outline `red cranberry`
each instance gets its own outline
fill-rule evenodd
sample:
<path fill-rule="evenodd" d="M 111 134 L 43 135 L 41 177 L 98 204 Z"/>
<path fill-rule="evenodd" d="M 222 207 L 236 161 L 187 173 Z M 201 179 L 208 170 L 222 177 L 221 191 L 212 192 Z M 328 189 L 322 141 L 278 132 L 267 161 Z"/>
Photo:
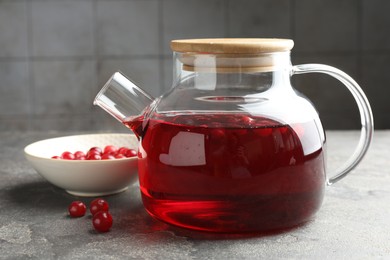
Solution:
<path fill-rule="evenodd" d="M 119 153 L 115 155 L 115 157 L 116 159 L 120 159 L 127 158 L 125 155 L 121 154 L 119 154 Z"/>
<path fill-rule="evenodd" d="M 101 160 L 101 156 L 100 154 L 90 153 L 88 155 L 87 153 L 86 160 Z"/>
<path fill-rule="evenodd" d="M 86 156 L 84 152 L 80 151 L 77 151 L 74 153 L 75 159 L 80 160 L 81 158 L 81 160 L 85 159 Z"/>
<path fill-rule="evenodd" d="M 227 137 L 226 132 L 222 129 L 218 128 L 211 130 L 211 142 L 212 144 L 223 145 L 227 142 Z"/>
<path fill-rule="evenodd" d="M 86 211 L 86 206 L 83 202 L 79 201 L 74 201 L 69 205 L 68 210 L 71 217 L 81 217 L 85 215 Z"/>
<path fill-rule="evenodd" d="M 258 133 L 260 136 L 264 137 L 271 136 L 273 132 L 273 128 L 265 128 L 261 129 Z"/>
<path fill-rule="evenodd" d="M 242 118 L 243 124 L 248 125 L 249 125 L 254 121 L 253 118 L 252 118 L 248 116 L 243 116 Z"/>
<path fill-rule="evenodd" d="M 67 160 L 73 160 L 75 159 L 75 155 L 73 153 L 66 151 L 62 153 L 61 158 Z"/>
<path fill-rule="evenodd" d="M 101 158 L 102 160 L 115 159 L 115 156 L 111 154 L 108 153 L 107 155 L 106 153 L 102 155 Z"/>
<path fill-rule="evenodd" d="M 137 151 L 133 149 L 128 149 L 128 151 L 124 154 L 127 158 L 136 157 L 137 155 Z"/>
<path fill-rule="evenodd" d="M 99 147 L 93 147 L 89 149 L 87 153 L 88 154 L 89 153 L 102 154 L 102 149 Z"/>
<path fill-rule="evenodd" d="M 105 147 L 103 153 L 106 154 L 115 153 L 119 150 L 118 149 L 116 146 L 112 145 L 108 145 L 106 146 Z"/>
<path fill-rule="evenodd" d="M 92 215 L 95 215 L 97 212 L 102 211 L 107 211 L 109 210 L 109 206 L 108 202 L 103 199 L 99 198 L 93 200 L 90 205 L 90 211 Z"/>
<path fill-rule="evenodd" d="M 93 217 L 93 218 L 92 222 L 95 229 L 100 232 L 108 232 L 111 227 L 113 223 L 113 219 L 111 214 L 109 212 L 103 211 L 98 211 Z"/>
<path fill-rule="evenodd" d="M 117 154 L 120 154 L 125 155 L 125 153 L 130 149 L 126 147 L 120 147 L 117 152 Z"/>

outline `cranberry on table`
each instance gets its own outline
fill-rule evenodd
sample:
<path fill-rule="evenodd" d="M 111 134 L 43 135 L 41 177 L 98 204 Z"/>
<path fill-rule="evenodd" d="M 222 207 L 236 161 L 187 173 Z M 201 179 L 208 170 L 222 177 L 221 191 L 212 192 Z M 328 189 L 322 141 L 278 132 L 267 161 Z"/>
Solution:
<path fill-rule="evenodd" d="M 105 232 L 109 231 L 113 223 L 113 219 L 110 213 L 106 211 L 98 211 L 93 217 L 92 222 L 95 229 L 100 232 Z"/>
<path fill-rule="evenodd" d="M 91 202 L 90 206 L 90 210 L 92 215 L 92 223 L 95 229 L 99 232 L 108 232 L 112 226 L 113 222 L 112 216 L 109 212 L 109 205 L 104 199 L 98 198 Z M 86 206 L 83 202 L 79 201 L 73 201 L 68 207 L 68 211 L 71 217 L 81 217 L 85 215 L 86 211 Z"/>
<path fill-rule="evenodd" d="M 93 200 L 90 205 L 90 211 L 92 215 L 94 215 L 100 211 L 104 211 L 108 212 L 109 208 L 109 206 L 108 202 L 103 199 L 99 198 Z"/>
<path fill-rule="evenodd" d="M 69 204 L 68 211 L 71 217 L 81 217 L 85 215 L 86 211 L 86 206 L 83 202 L 79 201 L 73 201 L 70 205 Z"/>

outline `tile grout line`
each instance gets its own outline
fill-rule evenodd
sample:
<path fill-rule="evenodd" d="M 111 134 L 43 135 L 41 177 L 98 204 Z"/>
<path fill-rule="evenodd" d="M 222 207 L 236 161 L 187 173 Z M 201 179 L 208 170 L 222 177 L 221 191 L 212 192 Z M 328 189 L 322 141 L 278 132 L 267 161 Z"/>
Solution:
<path fill-rule="evenodd" d="M 356 80 L 361 81 L 362 79 L 362 71 L 363 73 L 362 66 L 362 60 L 363 48 L 362 44 L 363 36 L 363 30 L 362 26 L 363 22 L 363 0 L 359 0 L 357 4 L 357 52 L 357 69 L 358 79 Z"/>
<path fill-rule="evenodd" d="M 33 61 L 31 58 L 33 52 L 32 39 L 33 35 L 32 22 L 32 2 L 27 0 L 24 2 L 26 3 L 27 31 L 27 61 L 29 80 L 28 78 L 29 83 L 28 85 L 29 89 L 30 109 L 28 116 L 28 130 L 35 130 L 33 125 L 33 121 L 35 116 L 36 107 L 35 92 L 35 80 L 33 68 Z"/>
<path fill-rule="evenodd" d="M 28 55 L 24 57 L 0 57 L 0 61 L 24 61 L 28 58 L 33 61 L 67 61 L 88 60 L 92 60 L 96 59 L 96 55 L 90 55 L 84 56 L 80 55 L 74 56 L 34 56 Z M 141 54 L 139 55 L 135 54 L 133 55 L 99 55 L 100 58 L 107 59 L 116 59 L 120 60 L 121 59 L 152 59 L 165 58 L 169 56 L 167 55 Z"/>
<path fill-rule="evenodd" d="M 162 94 L 166 88 L 165 83 L 165 76 L 164 69 L 165 59 L 163 54 L 164 52 L 164 14 L 163 5 L 162 1 L 157 0 L 157 4 L 158 20 L 157 18 L 158 26 L 158 38 L 159 42 L 158 44 L 159 48 L 158 52 L 159 52 L 158 58 L 159 62 L 159 73 L 160 83 L 158 87 L 159 87 L 159 94 Z"/>
<path fill-rule="evenodd" d="M 97 94 L 98 89 L 95 89 L 98 81 L 99 69 L 99 64 L 100 60 L 99 53 L 98 33 L 97 12 L 97 0 L 92 0 L 92 31 L 93 45 L 94 51 L 93 49 L 94 57 L 93 55 L 92 60 L 94 63 L 93 77 L 94 79 L 93 84 L 96 85 L 91 87 L 91 92 L 96 91 Z M 90 124 L 94 129 L 95 123 L 93 110 L 93 105 L 91 103 L 90 107 L 90 111 L 89 116 Z M 91 93 L 91 99 L 94 98 L 94 93 Z"/>
<path fill-rule="evenodd" d="M 8 62 L 27 61 L 25 60 L 32 61 L 69 61 L 92 60 L 97 59 L 93 56 L 38 56 L 34 57 L 29 55 L 25 57 L 0 57 L 0 62 L 5 62 L 10 61 Z M 305 55 L 320 54 L 324 55 L 331 54 L 352 54 L 361 53 L 374 55 L 385 54 L 390 54 L 390 50 L 382 49 L 370 50 L 364 51 L 361 46 L 360 49 L 348 51 L 349 50 L 334 51 L 308 51 L 296 50 L 293 52 Z M 121 60 L 132 59 L 166 59 L 171 57 L 171 55 L 164 54 L 160 55 L 120 55 L 122 56 L 116 55 L 101 55 L 98 57 L 105 59 Z"/>
<path fill-rule="evenodd" d="M 294 42 L 294 46 L 295 44 L 295 34 L 296 36 L 295 27 L 296 27 L 295 24 L 295 0 L 293 0 L 289 1 L 290 5 L 289 4 L 290 11 L 289 9 L 290 14 L 290 18 L 289 20 L 290 24 L 289 29 L 290 37 Z M 294 65 L 294 60 L 293 60 L 295 56 L 290 51 L 290 59 L 292 64 Z M 294 54 L 297 54 L 296 50 L 295 52 L 294 50 Z M 292 78 L 291 80 L 293 80 Z"/>
<path fill-rule="evenodd" d="M 229 38 L 230 36 L 230 14 L 229 10 L 230 6 L 230 1 L 232 0 L 228 0 L 224 2 L 224 19 L 225 27 L 224 25 L 225 33 L 224 31 L 225 37 Z"/>
<path fill-rule="evenodd" d="M 294 40 L 296 34 L 295 29 L 295 0 L 292 0 L 288 3 L 290 3 L 290 29 L 289 27 L 291 38 Z"/>

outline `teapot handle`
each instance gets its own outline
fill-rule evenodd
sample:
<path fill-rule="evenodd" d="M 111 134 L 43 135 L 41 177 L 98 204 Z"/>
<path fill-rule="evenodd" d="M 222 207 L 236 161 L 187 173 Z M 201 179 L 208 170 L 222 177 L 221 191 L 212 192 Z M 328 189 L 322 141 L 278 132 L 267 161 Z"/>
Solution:
<path fill-rule="evenodd" d="M 362 127 L 359 141 L 353 153 L 347 161 L 342 166 L 338 168 L 333 176 L 327 180 L 327 185 L 332 185 L 344 177 L 353 169 L 358 165 L 366 153 L 370 144 L 372 139 L 374 126 L 373 123 L 373 117 L 370 105 L 364 93 L 360 87 L 349 75 L 338 69 L 327 65 L 319 64 L 304 64 L 300 65 L 292 66 L 291 75 L 297 74 L 314 73 L 314 72 L 327 74 L 339 80 L 346 86 L 353 96 L 357 104 L 360 113 L 361 125 Z"/>

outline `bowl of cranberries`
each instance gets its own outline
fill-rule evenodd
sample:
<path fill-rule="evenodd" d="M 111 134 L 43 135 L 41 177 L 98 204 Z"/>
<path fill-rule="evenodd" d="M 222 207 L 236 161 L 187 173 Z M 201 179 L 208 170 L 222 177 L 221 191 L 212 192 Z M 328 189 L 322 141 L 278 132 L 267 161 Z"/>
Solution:
<path fill-rule="evenodd" d="M 136 150 L 138 146 L 138 141 L 134 134 L 87 134 L 85 135 L 77 135 L 53 138 L 35 142 L 25 147 L 24 151 L 26 159 L 30 162 L 34 169 L 43 177 L 52 184 L 65 190 L 72 195 L 81 196 L 101 196 L 113 194 L 121 192 L 125 190 L 132 184 L 138 181 L 138 160 Z"/>

